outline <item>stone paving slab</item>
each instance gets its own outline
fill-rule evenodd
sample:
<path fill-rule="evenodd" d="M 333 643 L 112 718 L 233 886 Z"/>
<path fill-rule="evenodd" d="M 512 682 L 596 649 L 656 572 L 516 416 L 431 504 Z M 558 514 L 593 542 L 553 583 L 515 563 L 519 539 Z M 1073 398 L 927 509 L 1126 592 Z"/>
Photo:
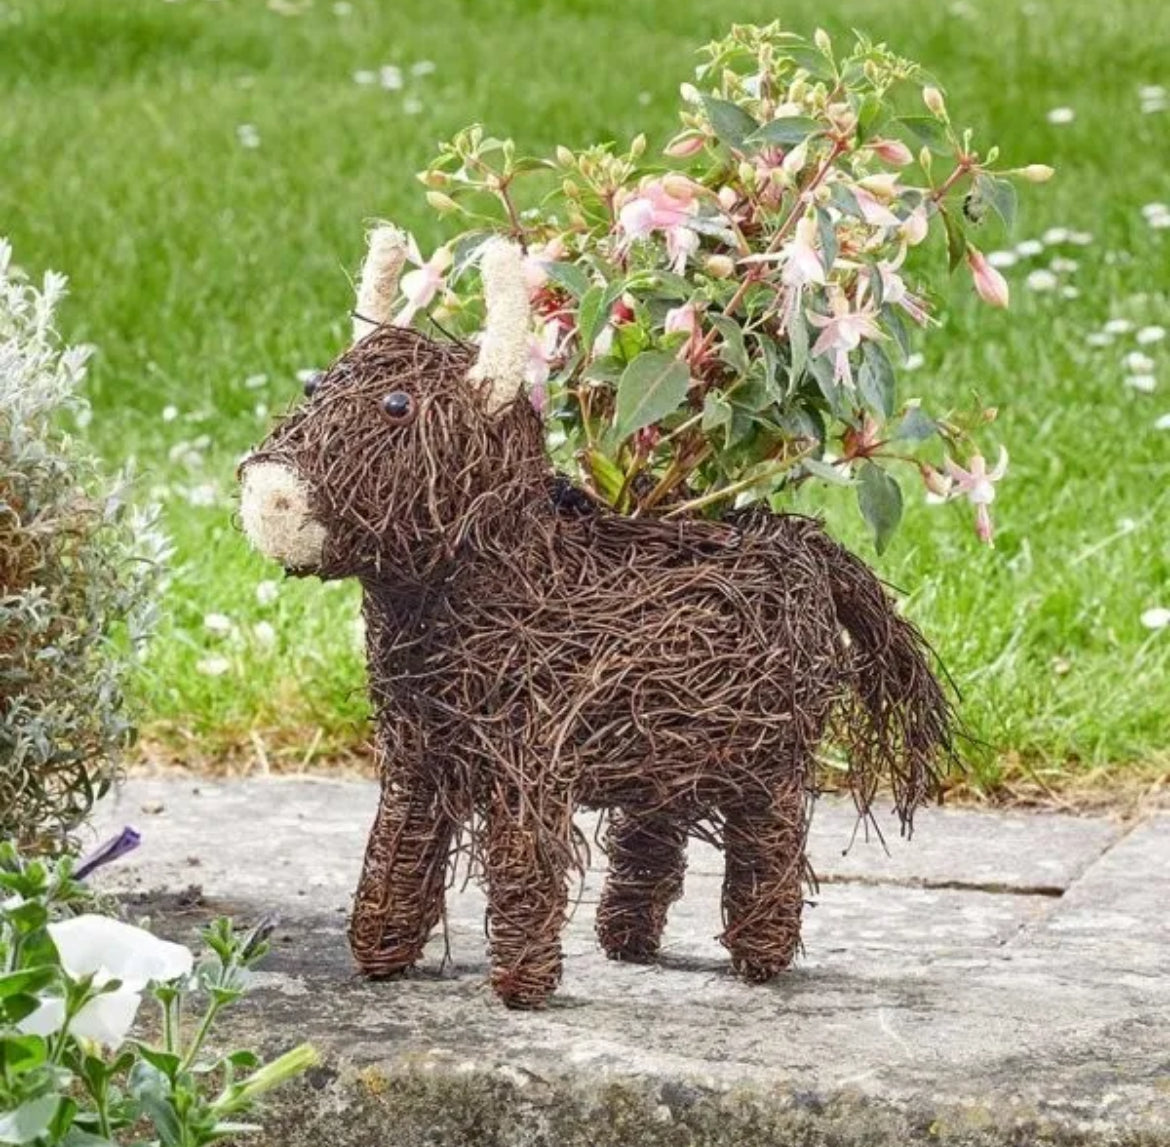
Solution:
<path fill-rule="evenodd" d="M 282 779 L 233 783 L 134 781 L 98 817 L 103 830 L 134 822 L 145 834 L 143 849 L 107 874 L 106 887 L 140 894 L 161 928 L 186 939 L 204 915 L 227 910 L 246 920 L 277 909 L 283 920 L 263 981 L 231 1033 L 275 1049 L 309 1037 L 323 1050 L 325 1064 L 308 1085 L 282 1094 L 264 1142 L 290 1147 L 312 1144 L 566 1144 L 1019 1143 L 1036 1142 L 1170 1144 L 1170 815 L 1127 828 L 1106 820 L 926 811 L 910 844 L 860 845 L 841 855 L 856 819 L 850 808 L 822 801 L 812 842 L 813 859 L 825 880 L 807 913 L 804 956 L 788 974 L 761 988 L 731 978 L 720 946 L 718 854 L 695 848 L 684 898 L 671 915 L 662 964 L 649 968 L 609 963 L 592 940 L 593 910 L 602 873 L 591 871 L 565 936 L 566 972 L 562 990 L 543 1013 L 509 1013 L 487 991 L 482 895 L 473 886 L 449 896 L 449 960 L 436 938 L 420 971 L 406 979 L 372 985 L 353 976 L 343 932 L 375 794 L 369 783 Z M 189 911 L 176 911 L 174 894 L 200 884 Z"/>

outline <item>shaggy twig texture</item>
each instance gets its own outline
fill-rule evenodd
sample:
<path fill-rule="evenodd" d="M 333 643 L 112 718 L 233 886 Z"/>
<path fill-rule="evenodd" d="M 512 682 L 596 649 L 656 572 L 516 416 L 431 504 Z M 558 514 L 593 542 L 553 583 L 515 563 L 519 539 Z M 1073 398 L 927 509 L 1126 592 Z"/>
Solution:
<path fill-rule="evenodd" d="M 556 498 L 540 420 L 522 399 L 491 415 L 467 378 L 472 350 L 400 329 L 381 328 L 334 364 L 311 399 L 281 425 L 247 465 L 278 461 L 306 481 L 314 514 L 327 530 L 321 574 L 363 579 L 370 677 L 384 782 L 350 930 L 357 963 L 370 974 L 394 973 L 413 964 L 442 912 L 443 878 L 453 843 L 462 836 L 488 883 L 493 986 L 517 1007 L 541 1005 L 559 982 L 569 872 L 583 864 L 583 843 L 573 836 L 572 815 L 578 805 L 617 810 L 606 838 L 612 865 L 597 924 L 603 945 L 614 958 L 644 960 L 656 954 L 668 906 L 681 892 L 685 838 L 697 832 L 721 842 L 727 854 L 723 939 L 740 974 L 762 981 L 788 965 L 799 943 L 807 801 L 815 785 L 814 753 L 827 739 L 847 752 L 849 784 L 864 814 L 884 779 L 907 826 L 917 804 L 938 792 L 938 767 L 950 754 L 951 712 L 922 641 L 870 570 L 809 519 L 753 511 L 719 522 L 690 518 L 631 520 L 571 498 Z M 381 399 L 393 391 L 411 396 L 410 417 L 385 418 Z"/>

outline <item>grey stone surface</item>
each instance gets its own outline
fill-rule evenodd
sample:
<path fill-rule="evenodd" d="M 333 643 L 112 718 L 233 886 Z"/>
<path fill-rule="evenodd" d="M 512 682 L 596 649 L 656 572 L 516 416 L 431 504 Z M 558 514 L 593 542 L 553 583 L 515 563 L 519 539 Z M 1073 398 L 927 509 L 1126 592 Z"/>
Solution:
<path fill-rule="evenodd" d="M 343 928 L 376 791 L 371 784 L 300 779 L 229 783 L 133 781 L 100 812 L 100 829 L 135 823 L 145 834 L 142 850 L 105 875 L 105 887 L 139 894 L 161 928 L 186 939 L 206 914 L 228 910 L 245 919 L 276 909 L 284 919 L 262 983 L 231 1033 L 275 1049 L 309 1037 L 323 1050 L 326 1064 L 307 1085 L 284 1093 L 268 1122 L 270 1143 L 500 1144 L 1001 1143 L 1057 1142 L 1170 1144 L 1170 815 L 1126 827 L 1107 820 L 930 810 L 922 814 L 912 843 L 887 832 L 888 850 L 859 842 L 843 857 L 856 820 L 850 807 L 822 801 L 810 846 L 823 883 L 807 913 L 804 956 L 790 972 L 766 987 L 750 987 L 731 978 L 719 944 L 719 856 L 706 846 L 693 846 L 685 897 L 671 915 L 662 964 L 649 968 L 607 963 L 592 938 L 592 917 L 602 872 L 591 869 L 565 937 L 566 967 L 563 989 L 543 1013 L 508 1013 L 487 991 L 482 897 L 474 885 L 449 896 L 448 959 L 437 937 L 422 968 L 408 979 L 370 984 L 352 975 Z M 202 896 L 175 897 L 193 884 Z"/>

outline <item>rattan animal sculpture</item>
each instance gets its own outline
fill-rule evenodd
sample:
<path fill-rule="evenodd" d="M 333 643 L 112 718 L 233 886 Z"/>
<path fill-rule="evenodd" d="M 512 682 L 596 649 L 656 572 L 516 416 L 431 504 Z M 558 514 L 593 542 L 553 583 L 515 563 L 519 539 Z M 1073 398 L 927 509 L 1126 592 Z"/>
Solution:
<path fill-rule="evenodd" d="M 578 807 L 610 809 L 605 846 L 610 864 L 596 923 L 601 945 L 614 960 L 651 961 L 657 956 L 669 905 L 681 895 L 687 838 L 702 833 L 719 842 L 725 854 L 722 942 L 742 977 L 763 982 L 789 965 L 799 945 L 808 803 L 815 786 L 814 753 L 828 739 L 846 750 L 854 799 L 866 812 L 881 782 L 889 782 L 903 820 L 938 788 L 939 766 L 950 754 L 952 713 L 921 638 L 867 566 L 807 518 L 754 511 L 723 520 L 626 518 L 597 507 L 553 474 L 540 419 L 522 391 L 529 316 L 519 251 L 494 239 L 481 254 L 488 322 L 480 348 L 428 337 L 386 322 L 402 260 L 402 236 L 384 227 L 374 233 L 362 280 L 355 341 L 242 466 L 241 522 L 256 547 L 294 573 L 361 580 L 381 792 L 350 924 L 351 951 L 364 974 L 386 977 L 415 965 L 441 916 L 452 854 L 463 839 L 487 882 L 491 985 L 509 1006 L 541 1006 L 558 985 L 570 876 L 583 851 L 572 820 Z"/>

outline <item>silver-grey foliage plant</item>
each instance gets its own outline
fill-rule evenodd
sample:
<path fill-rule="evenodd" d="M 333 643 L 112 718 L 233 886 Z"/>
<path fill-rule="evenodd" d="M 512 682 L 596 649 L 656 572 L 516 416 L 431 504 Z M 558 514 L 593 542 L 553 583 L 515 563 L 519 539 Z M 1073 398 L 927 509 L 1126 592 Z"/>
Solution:
<path fill-rule="evenodd" d="M 107 788 L 133 735 L 123 687 L 155 622 L 157 591 L 168 547 L 151 511 L 138 510 L 127 500 L 128 474 L 107 475 L 90 452 L 67 433 L 64 422 L 83 420 L 88 411 L 80 390 L 91 348 L 62 346 L 53 326 L 54 312 L 65 290 L 65 278 L 50 271 L 37 288 L 12 261 L 10 244 L 0 237 L 0 835 L 52 847 L 86 816 L 96 796 Z"/>

